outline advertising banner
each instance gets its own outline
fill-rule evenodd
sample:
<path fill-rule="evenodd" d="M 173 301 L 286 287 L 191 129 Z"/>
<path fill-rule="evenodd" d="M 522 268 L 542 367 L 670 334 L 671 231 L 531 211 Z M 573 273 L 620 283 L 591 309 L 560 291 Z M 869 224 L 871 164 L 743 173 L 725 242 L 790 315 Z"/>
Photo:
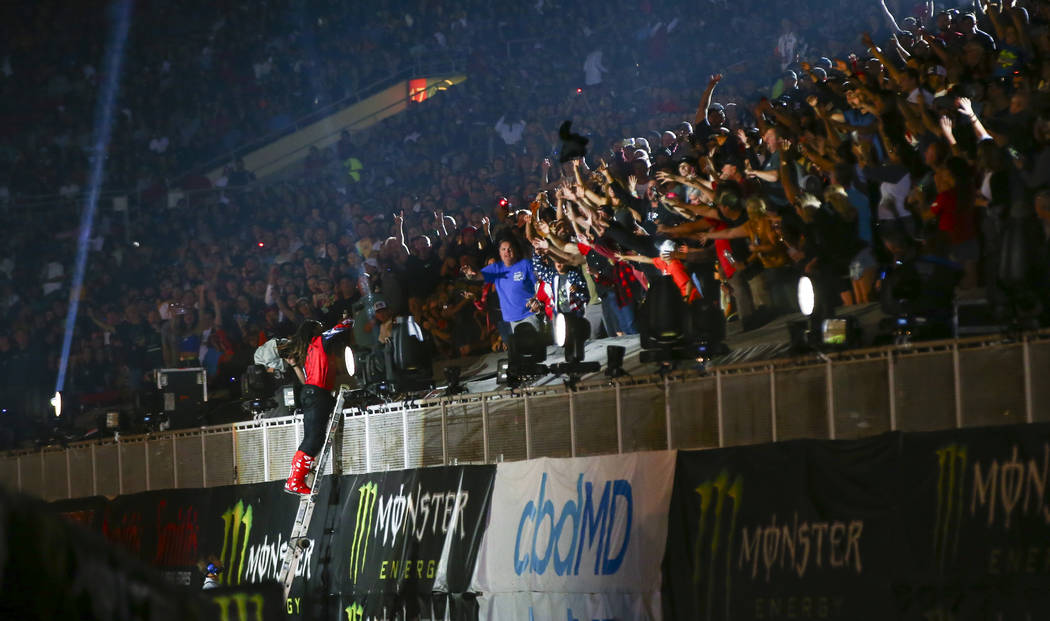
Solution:
<path fill-rule="evenodd" d="M 564 593 L 521 592 L 488 594 L 479 598 L 480 611 L 477 618 L 483 621 L 538 621 L 542 620 L 575 621 L 607 621 L 660 619 L 660 593 Z"/>
<path fill-rule="evenodd" d="M 207 608 L 208 618 L 217 621 L 283 621 L 287 616 L 282 584 L 274 582 L 222 587 L 203 591 L 202 595 L 209 604 Z"/>
<path fill-rule="evenodd" d="M 569 608 L 561 609 L 567 598 L 541 598 L 539 593 L 588 594 L 621 594 L 616 597 L 594 598 L 590 605 L 577 604 L 579 611 L 608 609 L 615 618 L 652 618 L 649 614 L 635 617 L 633 612 L 647 607 L 636 599 L 655 597 L 660 588 L 660 569 L 666 537 L 666 515 L 671 493 L 675 452 L 664 451 L 575 459 L 544 459 L 498 465 L 496 474 L 492 508 L 470 590 L 484 594 L 478 599 L 482 618 L 528 614 L 530 609 L 556 607 L 553 616 L 540 615 L 535 618 L 566 618 Z M 505 594 L 519 594 L 512 598 L 501 598 Z"/>
<path fill-rule="evenodd" d="M 184 587 L 199 586 L 197 562 L 206 552 L 200 547 L 202 522 L 210 505 L 210 495 L 199 490 L 165 490 L 117 497 L 105 504 L 98 513 L 97 526 L 105 538 L 141 560 L 158 569 L 171 584 Z"/>
<path fill-rule="evenodd" d="M 447 606 L 450 618 L 475 618 L 473 601 L 465 603 L 459 598 L 449 599 L 442 594 L 467 592 L 488 510 L 496 468 L 492 466 L 466 466 L 397 471 L 349 477 L 338 517 L 335 544 L 338 555 L 335 566 L 348 619 L 386 618 L 396 612 L 399 618 L 444 618 Z"/>
<path fill-rule="evenodd" d="M 1044 619 L 1050 607 L 1050 498 L 1046 495 L 1050 468 L 1050 425 L 1042 424 L 928 433 L 906 434 L 903 441 L 902 471 L 907 480 L 907 527 L 903 534 L 910 557 L 897 575 L 895 590 L 900 618 L 917 619 L 943 618 Z"/>
<path fill-rule="evenodd" d="M 474 566 L 492 490 L 496 466 L 468 466 L 329 477 L 322 480 L 307 538 L 311 540 L 282 609 L 289 618 L 362 620 L 374 618 L 477 619 L 477 602 L 466 592 Z M 50 506 L 65 519 L 101 533 L 105 539 L 160 570 L 169 583 L 192 590 L 200 589 L 203 577 L 196 566 L 199 560 L 215 556 L 226 569 L 218 578 L 224 587 L 243 587 L 277 581 L 300 498 L 283 492 L 281 480 L 262 484 L 201 489 L 167 490 L 125 496 L 61 501 Z"/>
<path fill-rule="evenodd" d="M 0 490 L 0 619 L 73 619 L 87 621 L 180 621 L 203 618 L 205 599 L 172 587 L 146 565 L 108 543 L 95 532 L 91 533 L 56 515 L 54 509 L 37 500 Z"/>
<path fill-rule="evenodd" d="M 719 450 L 679 452 L 670 515 L 665 569 L 665 618 L 723 621 L 734 619 L 890 619 L 889 580 L 900 557 L 897 517 L 901 492 L 896 474 L 899 433 L 858 441 L 803 441 Z"/>

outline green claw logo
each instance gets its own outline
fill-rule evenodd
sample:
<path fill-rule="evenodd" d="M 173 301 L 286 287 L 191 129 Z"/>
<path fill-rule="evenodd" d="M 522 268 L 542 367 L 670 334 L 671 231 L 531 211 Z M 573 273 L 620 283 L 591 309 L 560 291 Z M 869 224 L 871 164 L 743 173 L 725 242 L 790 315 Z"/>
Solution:
<path fill-rule="evenodd" d="M 346 608 L 345 610 L 347 617 L 347 621 L 364 621 L 364 610 L 360 603 L 354 603 Z"/>
<path fill-rule="evenodd" d="M 240 584 L 244 569 L 249 537 L 252 528 L 253 518 L 253 508 L 241 500 L 221 515 L 224 522 L 224 533 L 223 544 L 220 561 L 228 570 L 219 576 L 220 583 L 228 585 Z M 229 563 L 226 559 L 229 552 Z M 236 571 L 233 570 L 236 563 Z M 243 535 L 241 532 L 243 525 Z"/>
<path fill-rule="evenodd" d="M 350 568 L 350 578 L 356 584 L 360 570 L 364 567 L 372 524 L 377 496 L 377 486 L 375 482 L 370 482 L 363 485 L 358 489 L 359 495 L 355 525 L 352 541 Z M 348 616 L 351 610 L 347 608 Z M 355 621 L 352 616 L 349 621 Z"/>
<path fill-rule="evenodd" d="M 220 617 L 221 621 L 231 621 L 230 612 L 230 606 L 232 602 L 236 609 L 236 617 L 237 621 L 249 621 L 248 604 L 255 603 L 255 612 L 254 619 L 257 621 L 263 621 L 264 597 L 259 594 L 250 596 L 242 593 L 238 593 L 230 596 L 217 596 L 212 599 L 220 607 Z"/>
<path fill-rule="evenodd" d="M 713 602 L 715 598 L 716 564 L 720 554 L 724 554 L 726 603 L 728 613 L 733 542 L 736 533 L 737 521 L 743 498 L 743 480 L 741 475 L 732 476 L 724 469 L 717 477 L 698 486 L 694 490 L 700 497 L 700 517 L 698 521 L 694 557 L 694 583 L 705 590 L 708 609 L 705 618 L 713 619 Z"/>
<path fill-rule="evenodd" d="M 939 571 L 943 573 L 948 563 L 955 560 L 957 553 L 960 527 L 963 516 L 965 474 L 968 460 L 967 447 L 955 444 L 951 444 L 936 451 L 938 462 L 937 498 L 936 515 L 932 546 Z"/>

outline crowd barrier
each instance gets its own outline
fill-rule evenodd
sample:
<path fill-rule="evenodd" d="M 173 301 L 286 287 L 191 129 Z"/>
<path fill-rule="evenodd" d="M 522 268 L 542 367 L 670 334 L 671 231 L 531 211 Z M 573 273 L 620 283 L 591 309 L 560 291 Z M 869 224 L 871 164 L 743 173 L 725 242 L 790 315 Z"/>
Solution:
<path fill-rule="evenodd" d="M 844 439 L 868 437 L 888 431 L 928 431 L 989 425 L 1050 421 L 1050 383 L 1042 381 L 1043 370 L 1050 368 L 1050 331 L 1006 342 L 999 336 L 846 352 L 821 358 L 770 361 L 710 368 L 705 374 L 686 372 L 583 384 L 573 393 L 559 384 L 532 388 L 348 409 L 334 460 L 345 474 L 457 464 L 499 463 L 542 457 L 577 457 L 667 449 L 717 448 L 795 439 Z M 301 419 L 286 418 L 102 440 L 0 455 L 0 484 L 51 500 L 99 495 L 109 496 L 155 490 L 258 483 L 284 478 L 302 434 Z"/>
<path fill-rule="evenodd" d="M 803 440 L 699 451 L 650 451 L 616 455 L 423 468 L 327 477 L 322 482 L 308 537 L 310 545 L 283 606 L 289 618 L 361 621 L 368 619 L 528 620 L 689 619 L 1036 619 L 1050 609 L 1050 504 L 1046 495 L 1050 461 L 1050 424 L 1039 423 L 933 432 L 889 432 L 857 440 Z M 275 579 L 298 503 L 276 482 L 57 501 L 52 508 L 155 566 L 174 584 L 193 591 L 202 579 L 193 566 L 198 558 L 214 554 L 225 567 L 222 584 L 235 588 Z"/>

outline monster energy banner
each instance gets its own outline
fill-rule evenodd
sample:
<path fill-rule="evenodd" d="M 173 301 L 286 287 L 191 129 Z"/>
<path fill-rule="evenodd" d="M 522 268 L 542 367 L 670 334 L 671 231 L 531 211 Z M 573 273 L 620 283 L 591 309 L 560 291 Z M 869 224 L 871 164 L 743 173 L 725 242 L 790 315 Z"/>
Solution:
<path fill-rule="evenodd" d="M 336 571 L 342 584 L 342 606 L 349 621 L 363 621 L 367 619 L 469 619 L 476 618 L 476 604 L 471 597 L 448 597 L 442 594 L 464 594 L 468 588 L 488 510 L 495 472 L 495 466 L 477 466 L 398 471 L 353 477 L 340 511 L 336 546 L 340 553 Z"/>
<path fill-rule="evenodd" d="M 221 587 L 203 591 L 202 594 L 210 605 L 209 617 L 218 621 L 283 621 L 286 616 L 284 595 L 282 585 L 276 582 Z"/>
<path fill-rule="evenodd" d="M 901 618 L 930 619 L 1043 619 L 1050 610 L 1050 500 L 1046 490 L 1050 471 L 1050 424 L 962 430 L 945 433 L 904 434 L 901 475 L 906 481 L 904 505 L 909 519 L 904 541 L 910 555 L 908 563 L 900 566 L 894 590 Z"/>
<path fill-rule="evenodd" d="M 310 542 L 282 608 L 288 618 L 364 621 L 375 618 L 476 619 L 476 602 L 466 591 L 475 560 L 495 471 L 495 466 L 470 466 L 323 478 L 307 538 Z M 218 579 L 224 587 L 244 588 L 277 580 L 300 499 L 283 492 L 281 480 L 262 484 L 204 489 L 155 491 L 107 499 L 98 497 L 56 502 L 51 508 L 65 518 L 102 534 L 108 541 L 161 570 L 168 582 L 196 592 L 204 580 L 196 566 L 199 560 L 215 557 L 225 569 Z M 229 599 L 231 619 L 243 604 L 250 608 L 262 600 L 255 594 Z M 272 594 L 264 602 L 272 607 Z"/>
<path fill-rule="evenodd" d="M 720 450 L 679 453 L 669 519 L 668 543 L 665 558 L 665 618 L 727 621 L 734 619 L 891 619 L 890 593 L 886 590 L 901 548 L 897 518 L 901 490 L 896 472 L 900 436 L 892 434 L 861 441 L 830 442 L 802 441 Z"/>
<path fill-rule="evenodd" d="M 1050 606 L 1050 503 L 1046 489 L 1050 472 L 1050 425 L 1028 425 L 915 434 L 892 433 L 861 441 L 804 441 L 702 452 L 679 452 L 664 565 L 665 617 L 679 619 L 904 619 L 946 621 L 969 619 L 1044 619 Z"/>

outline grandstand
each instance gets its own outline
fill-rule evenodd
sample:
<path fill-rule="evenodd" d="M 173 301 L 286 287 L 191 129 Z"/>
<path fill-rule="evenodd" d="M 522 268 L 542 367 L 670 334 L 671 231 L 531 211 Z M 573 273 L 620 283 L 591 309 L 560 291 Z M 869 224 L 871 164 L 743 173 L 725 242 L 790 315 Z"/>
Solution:
<path fill-rule="evenodd" d="M 289 530 L 297 491 L 334 391 L 346 398 L 335 460 L 321 477 L 311 551 L 282 609 L 300 618 L 832 618 L 963 618 L 977 610 L 1021 619 L 1042 607 L 1045 462 L 1050 262 L 1050 2 L 729 2 L 492 3 L 180 2 L 175 5 L 117 1 L 9 3 L 0 22 L 0 222 L 10 233 L 0 256 L 0 485 L 47 501 L 157 568 L 178 588 L 199 587 L 197 562 L 213 554 L 228 572 L 216 580 L 231 588 L 274 580 Z M 802 525 L 828 538 L 807 572 Z"/>

